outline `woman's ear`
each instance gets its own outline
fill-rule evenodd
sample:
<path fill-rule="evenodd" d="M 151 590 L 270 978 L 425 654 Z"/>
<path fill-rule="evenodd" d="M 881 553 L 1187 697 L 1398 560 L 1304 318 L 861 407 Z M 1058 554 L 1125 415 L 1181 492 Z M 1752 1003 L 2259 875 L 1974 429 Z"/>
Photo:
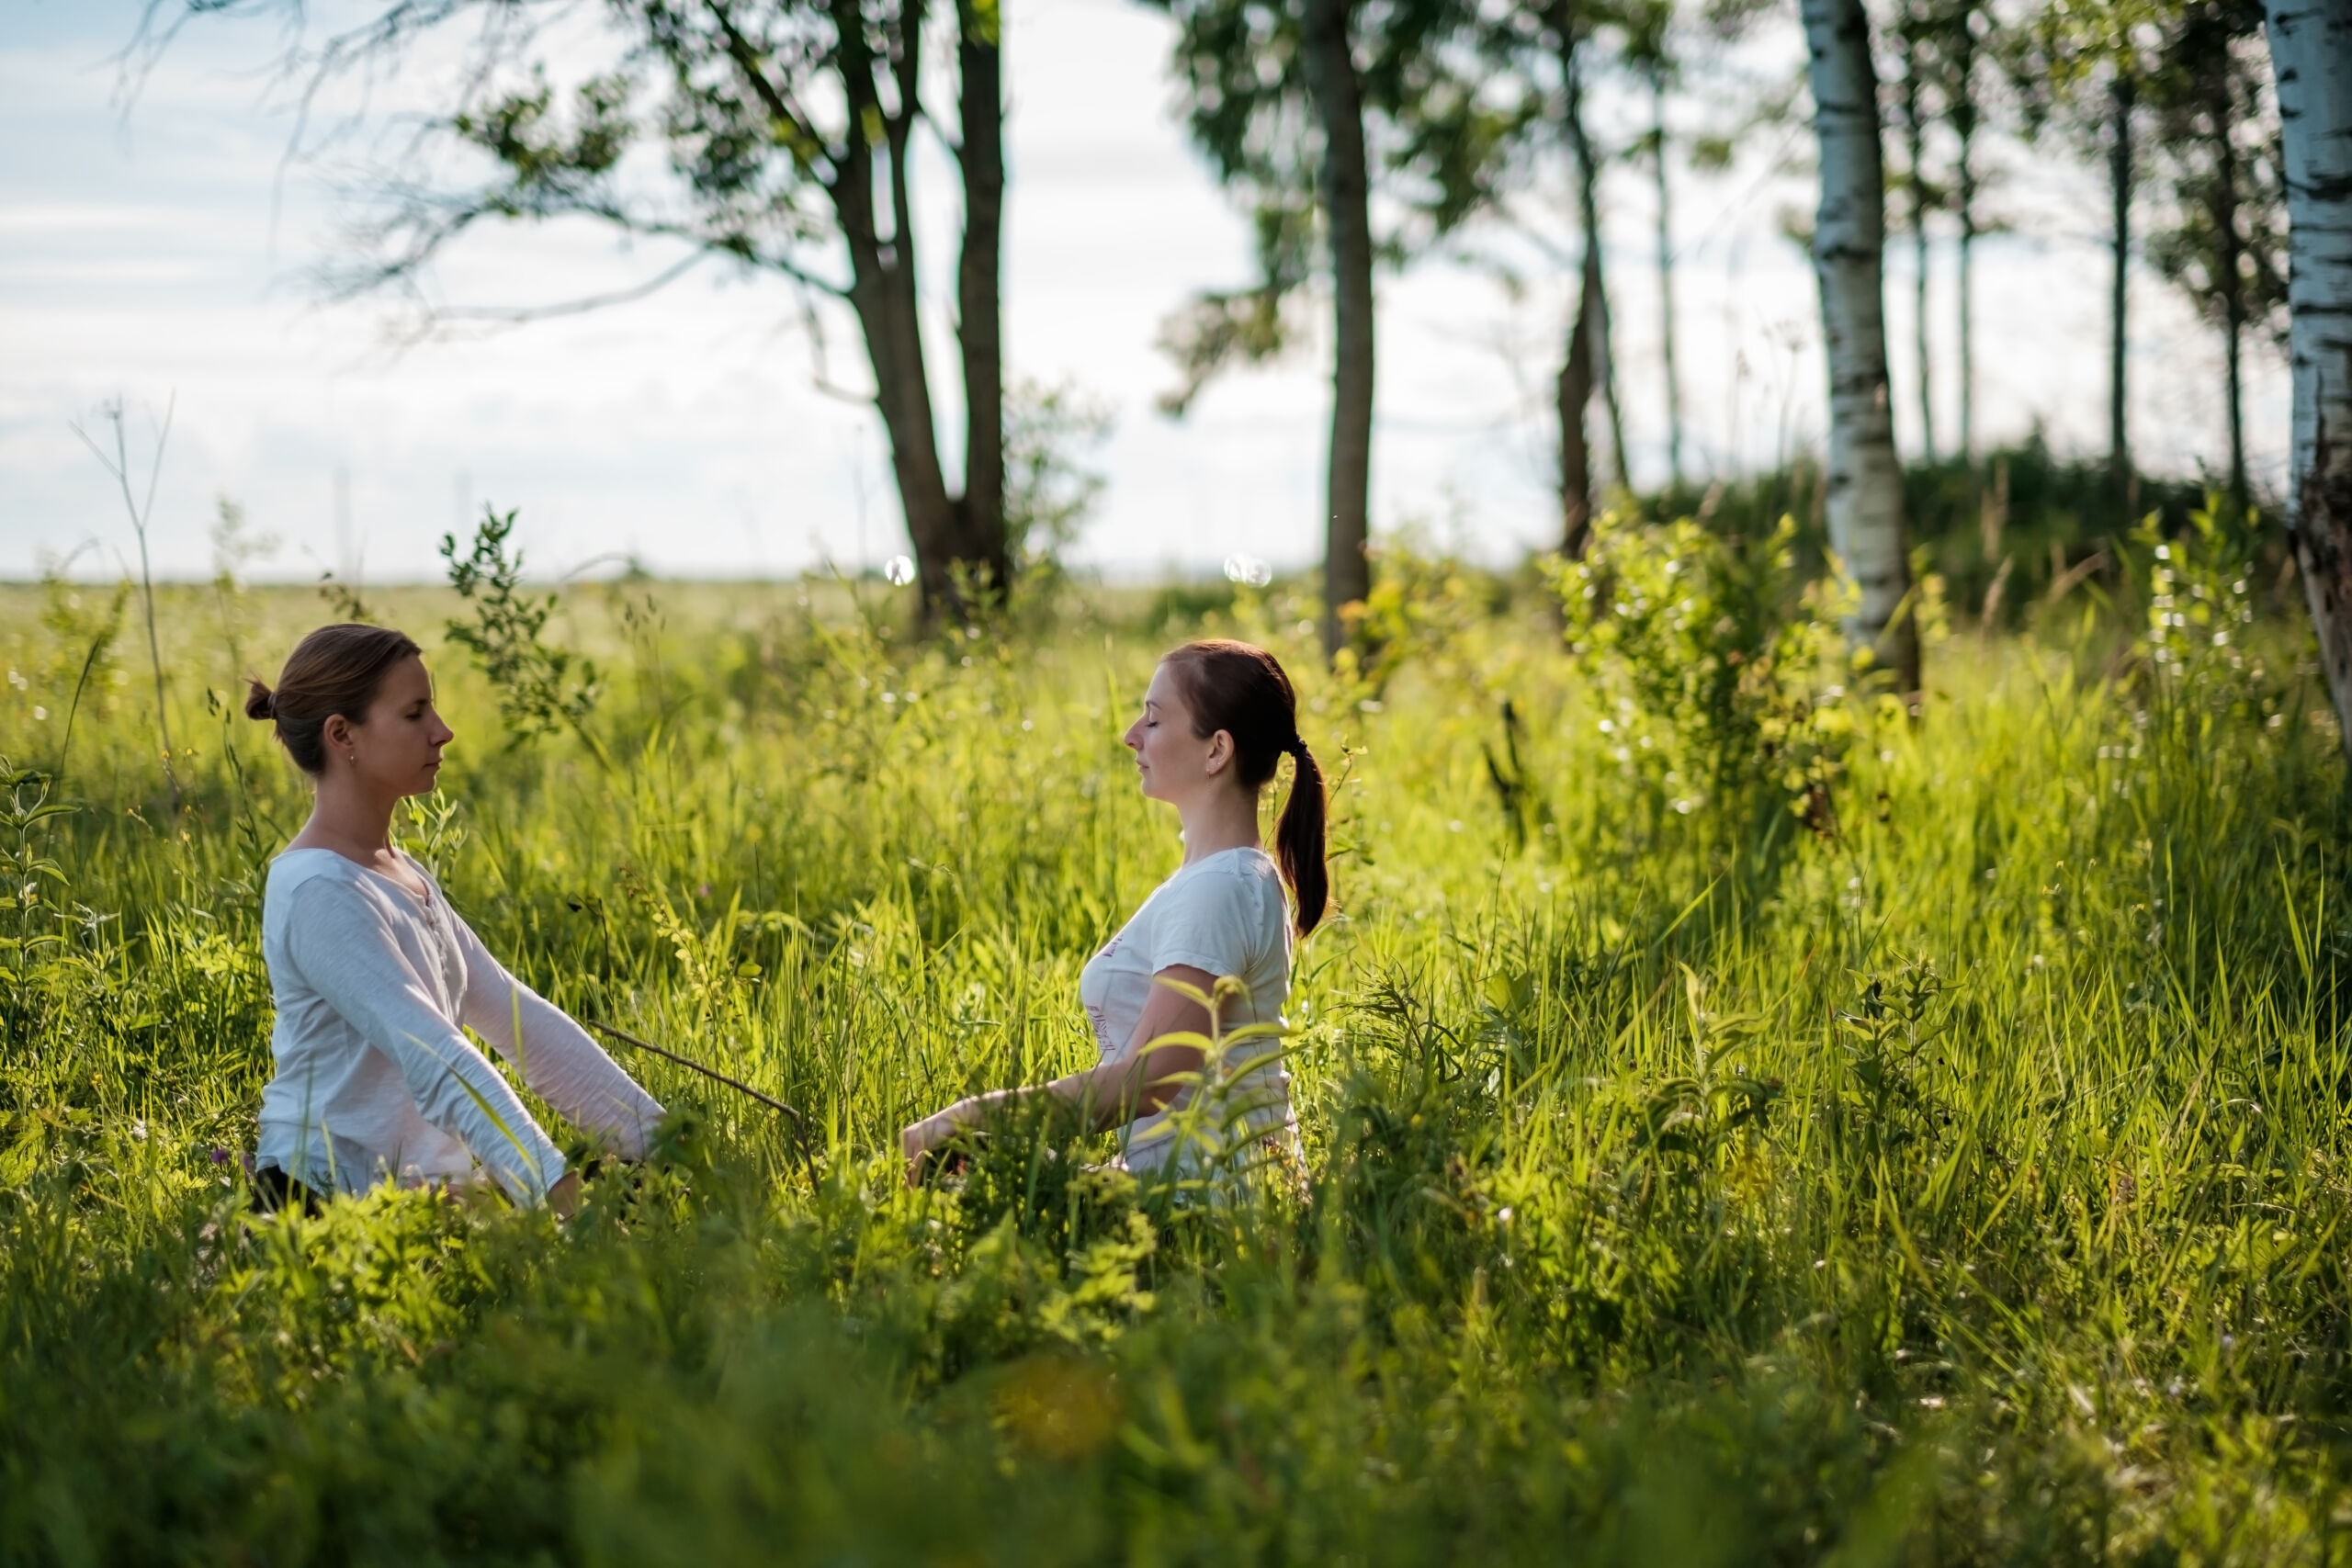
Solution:
<path fill-rule="evenodd" d="M 352 737 L 352 726 L 345 716 L 336 713 L 323 721 L 321 734 L 325 750 L 331 754 L 348 752 Z"/>
<path fill-rule="evenodd" d="M 1212 776 L 1218 774 L 1231 762 L 1236 753 L 1235 742 L 1228 730 L 1219 729 L 1210 738 L 1205 770 Z"/>

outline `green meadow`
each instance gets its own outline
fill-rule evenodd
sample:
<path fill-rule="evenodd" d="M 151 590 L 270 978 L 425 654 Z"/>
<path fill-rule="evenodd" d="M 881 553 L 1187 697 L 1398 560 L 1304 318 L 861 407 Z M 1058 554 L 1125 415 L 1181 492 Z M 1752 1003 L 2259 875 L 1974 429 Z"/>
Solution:
<path fill-rule="evenodd" d="M 31 1563 L 2328 1563 L 2346 1553 L 2352 1121 L 2344 762 L 2294 588 L 2251 571 L 2220 527 L 2135 539 L 2100 580 L 2053 581 L 1986 628 L 1928 585 L 1917 604 L 1929 681 L 1916 713 L 1838 650 L 1836 592 L 1802 584 L 1785 541 L 1622 525 L 1577 570 L 1501 577 L 1395 547 L 1340 666 L 1319 660 L 1306 589 L 1084 592 L 920 633 L 906 592 L 879 583 L 574 584 L 537 634 L 493 627 L 501 680 L 446 628 L 487 625 L 451 590 L 368 591 L 365 611 L 424 642 L 458 739 L 441 790 L 403 828 L 493 951 L 559 1005 L 708 1063 L 795 1109 L 794 1119 L 654 1056 L 615 1051 L 672 1110 L 655 1160 L 599 1173 L 574 1221 L 391 1190 L 266 1221 L 249 1214 L 239 1165 L 271 1058 L 258 919 L 267 862 L 304 817 L 301 781 L 239 703 L 327 607 L 313 591 L 180 584 L 158 592 L 153 660 L 139 594 L 60 582 L 0 588 L 0 1560 Z M 1087 1062 L 1079 967 L 1180 858 L 1173 817 L 1139 797 L 1119 738 L 1159 650 L 1203 630 L 1255 638 L 1285 659 L 1332 786 L 1334 919 L 1301 949 L 1288 1019 L 1306 1165 L 1192 1192 L 1139 1186 L 1049 1120 L 997 1127 L 965 1169 L 910 1190 L 894 1134 L 954 1096 Z"/>

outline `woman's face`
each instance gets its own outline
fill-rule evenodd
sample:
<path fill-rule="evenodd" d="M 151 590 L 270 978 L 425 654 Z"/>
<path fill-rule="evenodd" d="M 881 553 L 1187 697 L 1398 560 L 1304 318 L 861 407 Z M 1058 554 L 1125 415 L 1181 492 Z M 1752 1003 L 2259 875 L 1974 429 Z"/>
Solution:
<path fill-rule="evenodd" d="M 1167 663 L 1157 668 L 1145 695 L 1143 712 L 1124 736 L 1124 743 L 1135 752 L 1144 796 L 1182 806 L 1209 789 L 1232 784 L 1235 750 L 1230 734 L 1219 729 L 1204 739 L 1195 734 L 1193 716 Z"/>
<path fill-rule="evenodd" d="M 329 766 L 345 765 L 369 789 L 403 796 L 431 793 L 442 763 L 442 752 L 455 736 L 435 708 L 432 682 L 421 657 L 409 656 L 388 671 L 362 724 L 350 725 L 339 716 L 325 726 Z"/>

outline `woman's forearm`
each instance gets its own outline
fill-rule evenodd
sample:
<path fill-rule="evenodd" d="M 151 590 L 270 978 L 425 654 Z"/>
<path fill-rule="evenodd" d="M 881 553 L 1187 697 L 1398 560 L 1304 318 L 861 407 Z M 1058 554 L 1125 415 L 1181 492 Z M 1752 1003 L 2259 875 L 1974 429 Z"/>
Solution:
<path fill-rule="evenodd" d="M 1182 1087 L 1175 1078 L 1197 1068 L 1199 1053 L 1178 1047 L 1155 1050 L 1124 1061 L 1106 1063 L 1042 1084 L 989 1091 L 959 1100 L 939 1114 L 959 1127 L 976 1126 L 995 1109 L 1037 1093 L 1050 1093 L 1079 1112 L 1086 1132 L 1102 1132 L 1163 1109 Z"/>
<path fill-rule="evenodd" d="M 1108 1130 L 1165 1109 L 1183 1088 L 1180 1078 L 1199 1069 L 1203 1054 L 1188 1047 L 1168 1046 L 1146 1051 L 1121 1061 L 1106 1063 L 1052 1082 L 1046 1087 L 1079 1110 L 1090 1133 Z"/>

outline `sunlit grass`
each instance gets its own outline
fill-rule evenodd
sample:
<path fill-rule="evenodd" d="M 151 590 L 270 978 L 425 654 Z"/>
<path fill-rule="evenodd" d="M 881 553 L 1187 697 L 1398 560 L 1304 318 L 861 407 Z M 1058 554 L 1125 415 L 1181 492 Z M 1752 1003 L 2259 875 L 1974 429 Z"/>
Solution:
<path fill-rule="evenodd" d="M 0 909 L 8 953 L 0 1087 L 0 1546 L 25 1561 L 2327 1561 L 2346 1383 L 2346 1093 L 2342 761 L 2297 635 L 2261 626 L 2160 668 L 2109 615 L 2051 615 L 2037 639 L 1941 642 L 1922 718 L 1860 701 L 1831 831 L 1679 798 L 1532 604 L 1438 606 L 1395 664 L 1335 678 L 1312 655 L 1310 607 L 1275 592 L 1216 612 L 1290 662 L 1335 798 L 1337 918 L 1302 951 L 1292 1010 L 1310 1184 L 1179 1207 L 1085 1168 L 1101 1146 L 1012 1128 L 958 1190 L 907 1194 L 888 1151 L 898 1125 L 968 1089 L 1044 1077 L 1086 1060 L 1079 965 L 1177 860 L 1173 821 L 1136 796 L 1118 732 L 1170 630 L 1140 601 L 917 644 L 839 589 L 621 584 L 571 592 L 555 630 L 603 667 L 595 739 L 503 747 L 492 696 L 452 649 L 433 656 L 460 750 L 412 836 L 489 944 L 560 1004 L 704 1058 L 801 1110 L 811 1134 L 658 1059 L 622 1057 L 679 1115 L 656 1168 L 599 1183 L 573 1225 L 383 1192 L 309 1220 L 246 1225 L 233 1172 L 269 1066 L 258 912 L 266 861 L 302 818 L 299 781 L 227 699 L 320 614 L 310 594 L 171 591 L 164 626 L 187 811 L 170 816 L 135 648 L 101 656 L 63 739 L 102 591 L 0 590 L 0 752 L 76 810 L 0 837 L 0 850 L 54 861 L 36 905 Z M 454 599 L 416 591 L 375 606 L 435 649 Z M 1516 807 L 1496 785 L 1507 698 L 1520 720 Z"/>

